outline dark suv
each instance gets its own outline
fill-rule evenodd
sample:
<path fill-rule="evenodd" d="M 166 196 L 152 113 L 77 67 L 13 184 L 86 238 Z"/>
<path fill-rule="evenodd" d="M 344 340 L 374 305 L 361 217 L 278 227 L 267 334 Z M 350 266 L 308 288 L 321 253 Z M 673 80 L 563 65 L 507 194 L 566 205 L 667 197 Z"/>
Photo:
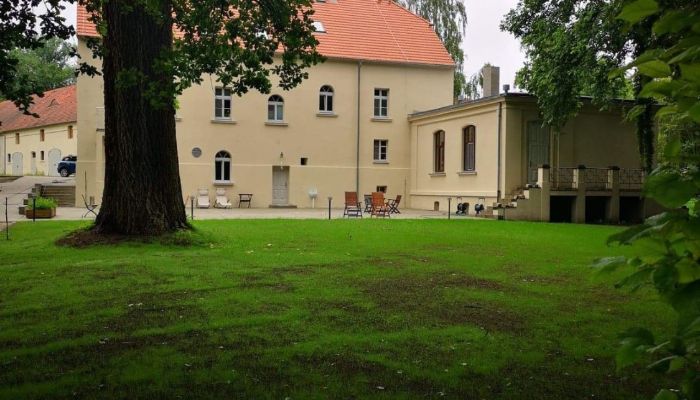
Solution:
<path fill-rule="evenodd" d="M 61 177 L 68 177 L 68 176 L 76 173 L 76 166 L 77 156 L 70 155 L 63 158 L 59 163 L 57 169 Z"/>

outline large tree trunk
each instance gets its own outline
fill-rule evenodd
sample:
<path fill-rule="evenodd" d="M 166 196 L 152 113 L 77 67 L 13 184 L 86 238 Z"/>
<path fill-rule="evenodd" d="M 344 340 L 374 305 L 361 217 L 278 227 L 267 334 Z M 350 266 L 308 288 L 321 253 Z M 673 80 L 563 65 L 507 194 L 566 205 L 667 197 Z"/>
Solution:
<path fill-rule="evenodd" d="M 173 101 L 156 106 L 153 97 L 146 95 L 149 84 L 160 83 L 163 88 L 172 88 L 173 75 L 156 70 L 154 63 L 161 54 L 171 48 L 173 40 L 169 1 L 161 0 L 156 13 L 146 11 L 140 3 L 146 3 L 153 7 L 156 2 L 120 0 L 104 2 L 103 15 L 109 29 L 104 41 L 103 69 L 105 112 L 105 182 L 102 205 L 94 229 L 97 233 L 118 233 L 132 235 L 156 235 L 187 227 L 186 213 L 181 195 Z M 157 19 L 152 14 L 159 14 Z"/>

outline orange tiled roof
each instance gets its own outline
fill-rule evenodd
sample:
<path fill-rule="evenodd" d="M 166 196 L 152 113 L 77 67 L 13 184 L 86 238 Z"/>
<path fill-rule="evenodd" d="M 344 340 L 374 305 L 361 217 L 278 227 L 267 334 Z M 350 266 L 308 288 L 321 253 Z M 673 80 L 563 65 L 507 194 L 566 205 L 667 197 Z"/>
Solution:
<path fill-rule="evenodd" d="M 326 33 L 316 33 L 319 42 L 318 51 L 325 57 L 358 60 L 422 64 L 448 66 L 454 66 L 454 62 L 428 21 L 414 14 L 390 0 L 327 0 L 323 2 L 317 1 L 313 5 L 315 12 L 313 19 L 324 24 Z M 88 15 L 83 6 L 77 6 L 77 36 L 98 36 L 94 25 L 88 21 Z"/>
<path fill-rule="evenodd" d="M 14 131 L 31 128 L 71 122 L 77 121 L 76 104 L 76 86 L 72 85 L 44 92 L 44 97 L 34 97 L 34 102 L 29 111 L 39 114 L 39 118 L 24 114 L 18 110 L 14 103 L 8 100 L 0 103 L 0 132 Z"/>

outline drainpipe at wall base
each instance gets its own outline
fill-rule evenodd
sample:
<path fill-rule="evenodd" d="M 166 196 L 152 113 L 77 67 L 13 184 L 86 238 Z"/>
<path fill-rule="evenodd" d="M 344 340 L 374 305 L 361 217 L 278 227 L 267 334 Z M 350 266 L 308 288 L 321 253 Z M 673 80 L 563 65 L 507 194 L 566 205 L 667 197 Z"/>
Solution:
<path fill-rule="evenodd" d="M 358 61 L 357 68 L 357 101 L 356 114 L 357 118 L 356 123 L 357 124 L 356 129 L 356 193 L 360 194 L 360 134 L 361 130 L 360 125 L 360 115 L 361 87 L 361 73 L 362 61 Z"/>
<path fill-rule="evenodd" d="M 497 197 L 497 203 L 500 203 L 501 199 L 501 160 L 502 134 L 502 108 L 503 102 L 499 102 L 498 114 L 497 143 Z"/>

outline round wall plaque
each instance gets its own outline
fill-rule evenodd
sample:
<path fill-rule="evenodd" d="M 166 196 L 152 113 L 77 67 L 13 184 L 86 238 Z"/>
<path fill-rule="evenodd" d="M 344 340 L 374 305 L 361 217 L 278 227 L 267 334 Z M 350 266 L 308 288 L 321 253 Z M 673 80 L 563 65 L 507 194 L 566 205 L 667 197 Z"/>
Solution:
<path fill-rule="evenodd" d="M 192 150 L 192 154 L 195 158 L 199 158 L 202 154 L 202 150 L 198 147 L 194 147 Z"/>

